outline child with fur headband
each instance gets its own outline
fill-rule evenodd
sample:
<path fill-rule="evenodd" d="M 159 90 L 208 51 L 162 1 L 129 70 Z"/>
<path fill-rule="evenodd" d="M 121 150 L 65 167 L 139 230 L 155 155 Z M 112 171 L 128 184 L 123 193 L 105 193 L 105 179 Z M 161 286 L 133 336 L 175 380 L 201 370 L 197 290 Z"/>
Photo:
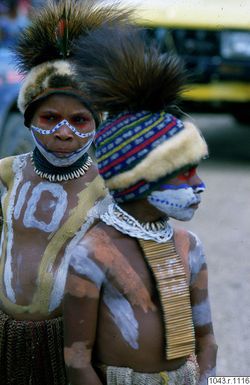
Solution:
<path fill-rule="evenodd" d="M 152 385 L 206 385 L 208 376 L 215 375 L 216 355 L 217 347 L 215 343 L 208 295 L 207 266 L 201 242 L 195 234 L 187 231 L 173 228 L 169 219 L 190 220 L 197 209 L 205 187 L 197 172 L 197 166 L 208 153 L 205 141 L 196 127 L 190 122 L 181 120 L 170 113 L 184 82 L 183 69 L 178 59 L 166 54 L 162 56 L 152 44 L 147 48 L 140 34 L 135 28 L 111 28 L 104 26 L 81 40 L 76 58 L 79 74 L 84 74 L 84 81 L 96 110 L 109 112 L 107 120 L 99 126 L 95 139 L 96 155 L 99 170 L 112 196 L 99 209 L 99 223 L 93 226 L 75 248 L 71 258 L 64 299 L 65 343 L 64 355 L 71 385 Z"/>
<path fill-rule="evenodd" d="M 1 159 L 0 166 L 2 217 L 3 224 L 2 228 L 0 270 L 0 384 L 5 385 L 68 385 L 66 376 L 63 353 L 63 310 L 62 301 L 67 272 L 68 260 L 77 242 L 94 220 L 93 211 L 96 203 L 106 195 L 106 189 L 96 167 L 87 152 L 93 140 L 96 128 L 99 123 L 99 116 L 85 98 L 84 84 L 79 83 L 71 58 L 74 53 L 73 43 L 80 35 L 89 32 L 103 23 L 122 22 L 127 19 L 127 13 L 114 7 L 101 6 L 98 2 L 92 1 L 63 0 L 59 2 L 50 2 L 39 11 L 35 10 L 30 24 L 20 36 L 16 52 L 20 68 L 26 75 L 19 94 L 18 103 L 26 124 L 34 140 L 35 148 L 31 153 Z"/>

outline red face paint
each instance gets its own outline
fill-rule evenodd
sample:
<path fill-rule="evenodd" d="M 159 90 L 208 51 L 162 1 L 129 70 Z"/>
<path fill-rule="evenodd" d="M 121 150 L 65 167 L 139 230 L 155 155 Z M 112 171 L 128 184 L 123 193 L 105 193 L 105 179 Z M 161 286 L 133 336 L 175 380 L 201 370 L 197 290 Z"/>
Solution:
<path fill-rule="evenodd" d="M 196 169 L 196 167 L 192 167 L 192 168 L 179 175 L 177 175 L 177 178 L 182 181 L 187 181 L 195 175 L 197 167 Z"/>

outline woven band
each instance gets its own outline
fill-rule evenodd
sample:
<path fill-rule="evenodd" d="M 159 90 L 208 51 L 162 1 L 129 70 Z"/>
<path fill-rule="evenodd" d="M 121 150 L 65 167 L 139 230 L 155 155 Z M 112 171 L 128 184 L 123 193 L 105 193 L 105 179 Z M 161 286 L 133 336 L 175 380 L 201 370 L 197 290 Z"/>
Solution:
<path fill-rule="evenodd" d="M 188 356 L 195 352 L 195 341 L 189 292 L 184 269 L 180 256 L 176 252 L 173 240 L 167 242 L 162 244 L 151 241 L 139 239 L 139 242 L 143 250 L 146 259 L 155 277 L 161 302 L 164 321 L 165 333 L 165 352 L 167 360 Z"/>

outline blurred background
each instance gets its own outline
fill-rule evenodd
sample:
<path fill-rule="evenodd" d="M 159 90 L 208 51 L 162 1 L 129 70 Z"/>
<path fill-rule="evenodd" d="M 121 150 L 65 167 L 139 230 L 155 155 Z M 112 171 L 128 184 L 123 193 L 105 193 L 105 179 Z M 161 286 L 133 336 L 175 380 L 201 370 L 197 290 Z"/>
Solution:
<path fill-rule="evenodd" d="M 207 257 L 209 272 L 209 286 L 216 338 L 219 346 L 218 359 L 218 376 L 250 376 L 250 216 L 250 1 L 222 0 L 159 0 L 128 1 L 124 0 L 120 3 L 126 3 L 137 9 L 137 19 L 139 24 L 145 27 L 148 39 L 156 39 L 162 50 L 175 52 L 182 58 L 186 68 L 189 82 L 188 89 L 182 94 L 181 107 L 201 130 L 209 145 L 211 157 L 200 165 L 199 171 L 207 186 L 202 205 L 191 222 L 183 225 L 197 234 L 203 242 Z M 17 73 L 11 53 L 11 48 L 15 42 L 21 29 L 28 24 L 30 8 L 39 6 L 44 0 L 0 0 L 0 157 L 29 151 L 32 146 L 29 134 L 16 107 L 16 100 L 22 77 Z M 179 221 L 176 226 L 182 226 Z"/>

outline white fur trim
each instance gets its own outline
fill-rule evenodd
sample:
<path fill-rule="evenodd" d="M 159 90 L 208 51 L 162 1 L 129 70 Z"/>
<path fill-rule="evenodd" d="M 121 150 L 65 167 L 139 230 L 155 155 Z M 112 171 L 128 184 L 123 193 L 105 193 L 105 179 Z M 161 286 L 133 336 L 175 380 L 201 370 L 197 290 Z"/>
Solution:
<path fill-rule="evenodd" d="M 20 89 L 17 102 L 18 107 L 20 111 L 24 114 L 26 108 L 30 102 L 45 91 L 48 87 L 48 83 L 51 76 L 58 75 L 66 75 L 70 76 L 75 75 L 71 64 L 64 60 L 55 60 L 57 61 L 46 62 L 38 65 L 31 70 L 27 75 Z M 50 69 L 53 69 L 53 73 L 50 72 Z M 38 78 L 42 78 L 42 81 Z M 42 75 L 45 74 L 45 76 Z M 29 97 L 26 96 L 29 95 Z"/>
<path fill-rule="evenodd" d="M 160 145 L 149 153 L 147 157 L 144 159 L 132 169 L 115 176 L 106 181 L 107 187 L 111 189 L 115 189 L 126 188 L 142 179 L 150 182 L 155 181 L 162 177 L 166 176 L 183 167 L 189 164 L 198 164 L 202 158 L 208 154 L 207 144 L 197 128 L 190 122 L 185 122 L 184 125 L 185 128 L 177 134 Z"/>

